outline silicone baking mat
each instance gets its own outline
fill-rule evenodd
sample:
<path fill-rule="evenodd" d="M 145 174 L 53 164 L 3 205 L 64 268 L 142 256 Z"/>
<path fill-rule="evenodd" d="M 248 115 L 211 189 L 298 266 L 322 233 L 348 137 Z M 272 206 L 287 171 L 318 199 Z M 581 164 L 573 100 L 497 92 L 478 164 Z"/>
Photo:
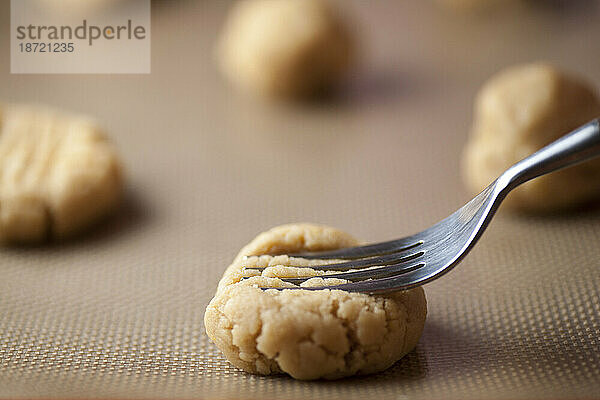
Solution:
<path fill-rule="evenodd" d="M 166 1 L 153 4 L 152 39 L 152 75 L 9 75 L 8 57 L 0 58 L 0 100 L 12 102 L 38 102 L 97 116 L 118 146 L 127 167 L 128 193 L 121 212 L 87 236 L 69 243 L 30 248 L 0 249 L 0 398 L 280 398 L 284 399 L 443 398 L 588 398 L 600 396 L 600 213 L 597 208 L 544 218 L 499 214 L 470 256 L 449 275 L 425 287 L 430 309 L 425 330 L 417 349 L 384 373 L 332 382 L 298 382 L 284 376 L 262 377 L 249 375 L 231 366 L 204 334 L 203 313 L 221 274 L 241 246 L 270 226 L 297 221 L 311 221 L 339 227 L 366 241 L 378 241 L 413 233 L 444 217 L 469 199 L 459 180 L 459 156 L 470 125 L 473 96 L 487 77 L 508 64 L 546 59 L 587 77 L 593 85 L 600 86 L 598 2 L 563 2 L 577 5 L 561 8 L 560 2 L 480 15 L 445 11 L 428 1 L 342 2 L 342 6 L 354 20 L 361 45 L 361 64 L 340 96 L 313 104 L 273 104 L 240 96 L 221 81 L 212 64 L 212 47 L 228 4 L 220 1 Z M 0 48 L 7 55 L 9 16 L 8 1 L 0 2 Z"/>

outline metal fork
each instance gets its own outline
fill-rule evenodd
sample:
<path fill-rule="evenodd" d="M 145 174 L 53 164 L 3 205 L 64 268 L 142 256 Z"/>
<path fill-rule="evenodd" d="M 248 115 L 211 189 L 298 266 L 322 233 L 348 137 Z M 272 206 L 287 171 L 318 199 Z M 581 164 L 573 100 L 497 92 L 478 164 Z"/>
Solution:
<path fill-rule="evenodd" d="M 349 260 L 306 267 L 322 271 L 337 271 L 320 277 L 345 279 L 351 282 L 338 285 L 311 287 L 301 287 L 305 290 L 338 289 L 353 292 L 361 292 L 379 294 L 402 290 L 421 285 L 438 278 L 449 271 L 463 259 L 479 239 L 494 215 L 502 201 L 512 189 L 536 177 L 600 156 L 600 119 L 596 119 L 584 125 L 510 167 L 498 178 L 473 199 L 457 211 L 445 219 L 421 232 L 401 239 L 325 252 L 292 254 L 288 256 L 308 259 L 331 260 Z M 299 285 L 310 278 L 283 278 L 281 280 Z M 249 269 L 261 270 L 265 267 L 249 267 Z M 288 288 L 276 288 L 282 290 Z"/>

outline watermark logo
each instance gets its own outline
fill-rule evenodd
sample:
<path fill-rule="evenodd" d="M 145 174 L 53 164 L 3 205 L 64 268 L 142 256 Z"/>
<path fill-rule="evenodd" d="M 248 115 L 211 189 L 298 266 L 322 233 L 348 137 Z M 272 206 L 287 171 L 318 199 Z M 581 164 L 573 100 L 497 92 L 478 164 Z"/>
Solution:
<path fill-rule="evenodd" d="M 11 0 L 11 73 L 150 73 L 150 0 Z"/>

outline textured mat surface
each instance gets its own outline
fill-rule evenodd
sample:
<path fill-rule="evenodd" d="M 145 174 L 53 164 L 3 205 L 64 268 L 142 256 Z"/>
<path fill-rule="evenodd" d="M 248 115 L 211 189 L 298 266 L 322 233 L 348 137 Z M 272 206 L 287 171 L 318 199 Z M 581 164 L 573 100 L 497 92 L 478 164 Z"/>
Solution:
<path fill-rule="evenodd" d="M 377 241 L 401 236 L 420 230 L 455 210 L 470 198 L 459 183 L 458 158 L 468 130 L 473 95 L 482 82 L 498 68 L 517 62 L 547 58 L 584 75 L 600 88 L 600 63 L 594 38 L 600 35 L 596 2 L 581 2 L 581 8 L 558 10 L 546 8 L 475 17 L 440 11 L 427 2 L 353 2 L 348 12 L 358 17 L 364 48 L 364 66 L 341 98 L 314 105 L 271 105 L 238 96 L 222 83 L 213 69 L 209 52 L 226 6 L 225 2 L 156 2 L 153 11 L 153 73 L 148 76 L 10 76 L 7 58 L 0 58 L 0 97 L 1 101 L 41 102 L 98 116 L 119 146 L 128 168 L 129 192 L 124 210 L 85 238 L 64 245 L 0 250 L 0 397 L 91 398 L 279 398 L 283 399 L 448 398 L 590 398 L 600 396 L 600 213 L 597 209 L 567 215 L 532 218 L 499 214 L 470 256 L 451 275 L 425 286 L 430 308 L 425 332 L 416 350 L 383 374 L 334 382 L 298 382 L 286 377 L 253 377 L 230 366 L 204 333 L 202 315 L 221 274 L 239 249 L 262 230 L 286 222 L 307 221 L 337 226 L 364 240 Z M 7 1 L 0 3 L 0 27 L 9 26 Z M 0 32 L 0 49 L 8 52 L 8 28 Z"/>

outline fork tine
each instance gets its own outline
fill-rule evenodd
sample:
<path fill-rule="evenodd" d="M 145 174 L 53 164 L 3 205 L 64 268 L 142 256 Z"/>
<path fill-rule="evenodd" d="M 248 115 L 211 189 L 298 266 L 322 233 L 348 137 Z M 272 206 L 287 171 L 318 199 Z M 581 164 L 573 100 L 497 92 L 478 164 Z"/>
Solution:
<path fill-rule="evenodd" d="M 401 250 L 400 252 L 378 257 L 373 257 L 338 263 L 322 264 L 324 265 L 291 266 L 295 268 L 308 268 L 323 271 L 348 271 L 348 270 L 390 265 L 399 263 L 400 262 L 412 260 L 419 257 L 425 253 L 423 251 L 407 255 L 403 255 L 405 250 Z M 253 266 L 247 266 L 246 269 L 257 270 L 262 271 L 269 267 Z"/>
<path fill-rule="evenodd" d="M 412 249 L 417 247 L 423 244 L 423 242 L 414 236 L 410 237 L 373 244 L 353 247 L 331 251 L 317 252 L 307 252 L 303 253 L 289 254 L 290 257 L 296 257 L 308 259 L 347 259 L 349 260 L 376 256 L 380 256 Z"/>
<path fill-rule="evenodd" d="M 383 294 L 403 290 L 407 290 L 414 287 L 419 286 L 434 278 L 423 278 L 421 272 L 425 264 L 420 264 L 406 271 L 394 274 L 390 276 L 386 276 L 375 279 L 358 281 L 337 285 L 306 287 L 271 288 L 265 287 L 261 289 L 266 290 L 270 289 L 283 290 L 292 290 L 296 289 L 309 290 L 342 290 L 350 292 L 356 292 L 374 294 Z"/>
<path fill-rule="evenodd" d="M 377 279 L 395 276 L 406 273 L 425 266 L 425 263 L 405 262 L 376 268 L 357 271 L 333 274 L 321 275 L 316 277 L 325 278 L 335 278 L 348 280 L 356 283 L 357 282 L 364 281 L 368 279 Z M 300 277 L 296 278 L 280 278 L 282 281 L 299 285 L 300 284 L 315 277 Z"/>

